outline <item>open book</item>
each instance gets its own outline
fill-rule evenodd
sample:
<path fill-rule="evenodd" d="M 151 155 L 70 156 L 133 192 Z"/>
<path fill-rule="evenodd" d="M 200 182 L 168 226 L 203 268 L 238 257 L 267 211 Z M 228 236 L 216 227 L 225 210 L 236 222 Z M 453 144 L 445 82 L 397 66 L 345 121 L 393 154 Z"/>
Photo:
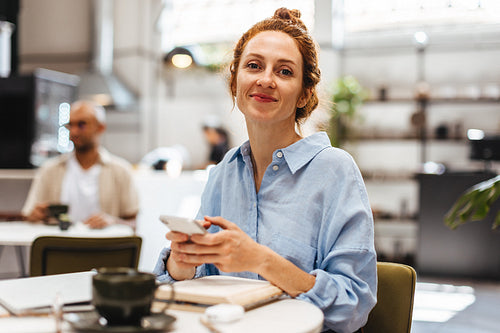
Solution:
<path fill-rule="evenodd" d="M 266 281 L 219 275 L 213 275 L 195 279 L 176 282 L 171 285 L 162 285 L 156 290 L 155 299 L 166 302 L 173 298 L 174 303 L 170 303 L 170 308 L 195 311 L 204 311 L 207 306 L 223 303 L 237 304 L 242 306 L 247 310 L 271 301 L 279 297 L 285 293 L 282 290 Z M 173 296 L 172 293 L 172 285 L 173 287 Z"/>

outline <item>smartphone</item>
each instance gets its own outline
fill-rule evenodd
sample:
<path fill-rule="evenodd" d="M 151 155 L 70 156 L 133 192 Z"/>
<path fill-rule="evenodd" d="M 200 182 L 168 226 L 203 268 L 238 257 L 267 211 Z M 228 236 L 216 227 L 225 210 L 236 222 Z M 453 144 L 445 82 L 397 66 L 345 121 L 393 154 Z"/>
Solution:
<path fill-rule="evenodd" d="M 205 228 L 199 224 L 196 220 L 188 218 L 180 217 L 165 215 L 161 215 L 159 218 L 161 222 L 162 222 L 172 231 L 181 232 L 189 235 L 196 234 L 203 234 L 207 232 Z"/>

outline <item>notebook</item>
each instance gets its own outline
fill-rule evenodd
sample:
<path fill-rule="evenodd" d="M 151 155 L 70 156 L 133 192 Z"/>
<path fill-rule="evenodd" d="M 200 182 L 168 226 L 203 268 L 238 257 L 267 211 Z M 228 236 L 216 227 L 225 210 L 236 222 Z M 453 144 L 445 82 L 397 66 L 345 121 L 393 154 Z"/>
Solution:
<path fill-rule="evenodd" d="M 20 315 L 27 312 L 32 312 L 50 310 L 54 303 L 58 294 L 62 303 L 66 305 L 86 303 L 90 303 L 92 296 L 92 276 L 96 273 L 91 271 L 83 272 L 35 277 L 4 280 L 0 281 L 0 304 L 10 313 L 16 315 Z"/>
<path fill-rule="evenodd" d="M 219 275 L 214 275 L 191 280 L 180 281 L 173 283 L 173 302 L 169 303 L 170 308 L 195 311 L 204 311 L 208 306 L 223 303 L 237 304 L 242 306 L 247 310 L 269 302 L 282 296 L 285 293 L 279 288 L 266 281 Z M 172 289 L 171 285 L 160 285 L 156 291 L 155 298 L 164 302 L 168 302 L 172 296 Z"/>

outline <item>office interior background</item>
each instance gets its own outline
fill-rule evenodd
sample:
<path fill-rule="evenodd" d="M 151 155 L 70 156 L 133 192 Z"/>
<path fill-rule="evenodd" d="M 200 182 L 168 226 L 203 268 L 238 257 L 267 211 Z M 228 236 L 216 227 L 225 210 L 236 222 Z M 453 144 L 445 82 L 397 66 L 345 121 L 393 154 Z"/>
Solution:
<path fill-rule="evenodd" d="M 298 8 L 319 45 L 322 80 L 320 87 L 322 103 L 304 129 L 305 134 L 327 127 L 332 111 L 332 99 L 338 79 L 354 77 L 363 89 L 364 102 L 349 121 L 348 132 L 342 145 L 355 159 L 363 173 L 375 218 L 376 246 L 381 260 L 404 262 L 413 265 L 421 275 L 441 279 L 468 279 L 486 281 L 496 289 L 500 278 L 500 233 L 491 229 L 492 214 L 498 211 L 499 204 L 494 205 L 488 220 L 469 224 L 452 231 L 442 223 L 443 214 L 466 188 L 498 174 L 500 163 L 494 159 L 499 153 L 500 111 L 500 4 L 493 0 L 387 1 L 348 0 L 233 0 L 19 0 L 12 33 L 13 46 L 11 76 L 34 76 L 43 91 L 38 92 L 38 104 L 33 117 L 34 133 L 30 161 L 35 167 L 48 156 L 63 151 L 66 144 L 58 131 L 59 124 L 46 125 L 60 111 L 59 104 L 78 98 L 96 98 L 107 107 L 108 128 L 102 142 L 109 151 L 125 158 L 136 166 L 143 194 L 139 232 L 158 231 L 155 217 L 163 205 L 174 205 L 172 194 L 151 185 L 153 181 L 140 163 L 144 156 L 158 148 L 179 154 L 183 172 L 164 173 L 161 184 L 178 189 L 185 215 L 196 214 L 196 194 L 202 189 L 204 173 L 194 171 L 206 161 L 209 149 L 203 136 L 202 125 L 216 122 L 229 130 L 233 147 L 247 140 L 244 119 L 232 104 L 226 85 L 224 67 L 231 55 L 232 46 L 239 36 L 255 22 L 271 15 L 277 7 Z M 29 181 L 17 186 L 7 174 L 11 168 L 3 166 L 2 210 L 10 212 L 21 209 Z M 490 156 L 471 156 L 473 133 L 480 133 L 492 139 L 494 150 Z M 193 62 L 188 68 L 179 68 L 170 64 L 173 52 L 192 55 Z M 5 255 L 0 259 L 2 277 L 15 276 L 15 267 Z M 144 269 L 150 269 L 155 259 L 153 249 L 141 258 Z M 0 104 L 2 120 L 14 119 L 15 106 L 8 110 Z M 155 251 L 163 244 L 157 240 Z"/>

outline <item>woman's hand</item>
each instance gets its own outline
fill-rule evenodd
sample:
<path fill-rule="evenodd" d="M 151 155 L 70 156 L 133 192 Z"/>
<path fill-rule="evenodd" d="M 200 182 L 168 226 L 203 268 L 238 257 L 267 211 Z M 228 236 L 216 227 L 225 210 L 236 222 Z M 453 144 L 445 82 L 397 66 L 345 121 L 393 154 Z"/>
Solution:
<path fill-rule="evenodd" d="M 196 267 L 200 264 L 195 264 L 185 261 L 185 254 L 181 251 L 177 250 L 182 246 L 181 244 L 190 242 L 190 236 L 186 234 L 179 232 L 171 231 L 166 234 L 166 238 L 171 241 L 171 251 L 168 259 L 166 264 L 166 268 L 172 278 L 176 280 L 181 280 L 190 279 L 194 276 Z M 202 224 L 205 229 L 209 228 L 211 224 L 205 221 Z"/>
<path fill-rule="evenodd" d="M 220 217 L 210 217 L 206 216 L 204 221 L 222 228 L 220 232 L 201 235 L 196 233 L 190 237 L 186 234 L 169 232 L 166 237 L 171 240 L 171 254 L 167 263 L 168 272 L 175 280 L 191 279 L 194 275 L 196 266 L 207 263 L 213 264 L 220 270 L 226 272 L 235 272 L 248 271 L 258 274 L 280 288 L 293 297 L 309 290 L 314 286 L 315 277 L 301 269 L 269 248 L 257 243 L 235 224 Z M 178 268 L 185 269 L 178 272 Z"/>
<path fill-rule="evenodd" d="M 177 241 L 171 243 L 172 252 L 175 252 L 176 262 L 180 262 L 185 267 L 190 265 L 195 266 L 207 263 L 212 263 L 220 270 L 226 272 L 231 272 L 250 271 L 258 273 L 259 266 L 264 259 L 262 254 L 263 247 L 254 241 L 235 224 L 220 217 L 210 217 L 206 216 L 204 220 L 222 228 L 220 232 L 201 235 L 197 234 L 191 236 L 190 242 L 186 242 L 187 239 L 175 234 Z"/>

